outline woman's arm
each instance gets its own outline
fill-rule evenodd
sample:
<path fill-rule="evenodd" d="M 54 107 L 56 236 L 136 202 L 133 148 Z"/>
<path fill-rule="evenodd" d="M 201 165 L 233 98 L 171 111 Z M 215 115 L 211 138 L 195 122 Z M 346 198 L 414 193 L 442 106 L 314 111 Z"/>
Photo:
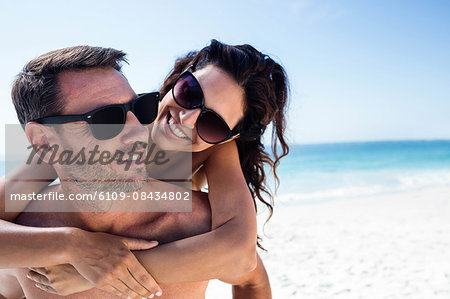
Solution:
<path fill-rule="evenodd" d="M 264 299 L 271 299 L 272 297 L 271 289 L 269 279 L 263 263 L 258 254 L 257 259 L 257 266 L 254 270 L 243 275 L 239 277 L 221 278 L 222 281 L 233 285 L 233 299 L 249 299 L 253 298 Z"/>
<path fill-rule="evenodd" d="M 94 287 L 90 282 L 86 280 L 78 273 L 74 267 L 68 264 L 64 264 L 45 268 L 31 268 L 27 275 L 27 277 L 35 282 L 42 289 L 54 294 L 65 296 L 88 290 Z M 228 283 L 233 285 L 233 299 L 247 299 L 251 298 L 266 299 L 272 298 L 271 293 L 271 289 L 269 279 L 261 259 L 257 255 L 257 267 L 252 271 L 239 276 L 225 277 L 220 278 L 223 282 Z"/>
<path fill-rule="evenodd" d="M 232 141 L 218 146 L 212 147 L 204 164 L 208 182 L 208 189 L 212 215 L 212 231 L 203 234 L 161 245 L 151 250 L 136 252 L 136 256 L 158 282 L 163 283 L 174 283 L 207 280 L 227 276 L 237 276 L 253 270 L 256 266 L 256 214 L 254 204 L 240 166 L 236 143 Z"/>

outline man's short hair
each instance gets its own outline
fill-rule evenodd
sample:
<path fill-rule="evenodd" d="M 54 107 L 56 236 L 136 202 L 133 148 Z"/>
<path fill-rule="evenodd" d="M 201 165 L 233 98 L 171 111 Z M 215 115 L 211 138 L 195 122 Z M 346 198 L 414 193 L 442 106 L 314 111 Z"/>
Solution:
<path fill-rule="evenodd" d="M 108 48 L 85 46 L 76 46 L 48 52 L 30 61 L 17 76 L 13 84 L 12 91 L 12 97 L 19 121 L 23 125 L 30 121 L 43 117 L 61 114 L 64 107 L 58 82 L 58 74 L 67 71 L 73 71 L 103 67 L 112 67 L 121 72 L 121 67 L 123 62 L 127 62 L 125 53 L 119 50 Z"/>

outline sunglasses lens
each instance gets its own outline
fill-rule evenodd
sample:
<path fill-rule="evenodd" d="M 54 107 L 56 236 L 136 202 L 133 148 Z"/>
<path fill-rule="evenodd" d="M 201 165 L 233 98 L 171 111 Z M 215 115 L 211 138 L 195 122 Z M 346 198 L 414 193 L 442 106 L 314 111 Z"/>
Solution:
<path fill-rule="evenodd" d="M 92 115 L 91 122 L 91 129 L 93 134 L 95 138 L 102 140 L 110 139 L 118 135 L 121 131 L 125 123 L 124 115 L 122 107 L 109 107 L 97 111 Z"/>
<path fill-rule="evenodd" d="M 223 119 L 216 114 L 210 111 L 206 111 L 199 117 L 198 122 L 198 133 L 201 138 L 205 141 L 211 143 L 218 143 L 226 140 L 230 133 L 230 129 Z"/>
<path fill-rule="evenodd" d="M 157 93 L 150 93 L 139 97 L 134 103 L 133 110 L 134 113 L 142 125 L 146 125 L 151 124 L 156 118 L 158 110 L 158 106 L 159 102 L 158 98 Z"/>
<path fill-rule="evenodd" d="M 179 78 L 176 83 L 173 89 L 173 93 L 175 101 L 181 106 L 185 108 L 191 108 L 201 106 L 203 97 L 202 89 L 193 75 L 189 73 L 186 73 Z"/>

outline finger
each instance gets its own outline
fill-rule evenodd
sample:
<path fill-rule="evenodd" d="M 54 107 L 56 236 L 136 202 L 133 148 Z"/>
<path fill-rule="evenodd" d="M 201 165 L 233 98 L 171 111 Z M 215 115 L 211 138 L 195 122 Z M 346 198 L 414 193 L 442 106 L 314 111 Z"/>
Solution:
<path fill-rule="evenodd" d="M 127 246 L 129 250 L 144 250 L 152 248 L 157 246 L 158 245 L 158 241 L 150 241 L 142 239 L 130 238 L 124 237 L 120 237 L 121 241 Z"/>
<path fill-rule="evenodd" d="M 47 276 L 48 274 L 48 269 L 44 267 L 29 267 L 29 269 L 40 274 L 44 276 Z"/>
<path fill-rule="evenodd" d="M 127 298 L 127 295 L 121 292 L 121 291 L 110 285 L 105 285 L 107 286 L 103 287 L 103 290 L 112 294 L 114 294 L 119 297 L 126 298 Z"/>
<path fill-rule="evenodd" d="M 49 279 L 45 276 L 33 271 L 29 271 L 27 274 L 27 278 L 36 282 L 40 284 L 50 285 L 50 283 Z"/>
<path fill-rule="evenodd" d="M 40 289 L 49 293 L 58 294 L 58 292 L 51 287 L 49 286 L 37 283 L 36 282 L 35 286 Z"/>
<path fill-rule="evenodd" d="M 133 276 L 129 270 L 127 268 L 129 275 L 123 278 L 121 278 L 122 282 L 129 286 L 127 287 L 140 295 L 140 298 L 144 297 L 148 297 L 152 295 L 153 293 L 152 291 L 147 289 L 140 284 Z"/>
<path fill-rule="evenodd" d="M 162 290 L 158 284 L 148 271 L 140 264 L 136 257 L 134 257 L 135 262 L 130 265 L 129 266 L 129 271 L 130 273 L 136 281 L 150 292 L 157 295 L 157 296 L 161 296 L 162 294 Z"/>
<path fill-rule="evenodd" d="M 122 281 L 121 279 L 118 279 L 110 283 L 110 285 L 118 290 L 127 297 L 136 298 L 140 299 L 144 296 L 140 295 L 133 290 L 129 288 L 127 284 Z"/>

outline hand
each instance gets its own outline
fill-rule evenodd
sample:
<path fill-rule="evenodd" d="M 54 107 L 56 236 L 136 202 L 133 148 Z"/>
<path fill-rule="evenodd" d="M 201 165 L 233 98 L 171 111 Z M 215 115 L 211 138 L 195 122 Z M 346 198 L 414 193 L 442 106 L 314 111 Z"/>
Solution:
<path fill-rule="evenodd" d="M 153 297 L 154 294 L 160 296 L 162 291 L 154 279 L 140 263 L 130 250 L 144 250 L 156 247 L 158 242 L 117 236 L 105 233 L 97 232 L 90 232 L 77 229 L 73 232 L 75 236 L 72 240 L 72 247 L 73 249 L 71 263 L 76 270 L 93 285 L 98 288 L 116 295 L 134 298 Z"/>
<path fill-rule="evenodd" d="M 36 287 L 47 292 L 62 296 L 66 296 L 88 290 L 94 287 L 91 283 L 78 273 L 78 272 L 71 264 L 64 264 L 49 267 L 39 268 L 29 268 L 30 270 L 27 275 L 28 278 L 35 282 Z"/>

